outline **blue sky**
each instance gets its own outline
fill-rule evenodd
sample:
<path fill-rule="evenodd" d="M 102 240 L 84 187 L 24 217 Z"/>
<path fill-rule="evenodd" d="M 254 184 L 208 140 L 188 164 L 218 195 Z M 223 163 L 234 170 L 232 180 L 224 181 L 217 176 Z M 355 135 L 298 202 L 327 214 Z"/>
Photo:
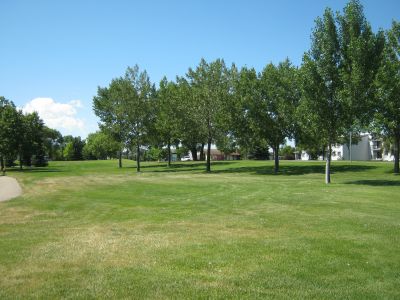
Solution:
<path fill-rule="evenodd" d="M 1 0 L 0 5 L 0 94 L 11 100 L 26 111 L 38 110 L 49 126 L 59 129 L 62 133 L 85 136 L 96 130 L 98 121 L 92 110 L 92 99 L 99 86 L 107 86 L 112 78 L 122 75 L 127 67 L 136 64 L 147 70 L 153 82 L 157 82 L 165 75 L 171 79 L 184 74 L 189 67 L 195 67 L 203 56 L 207 61 L 223 57 L 228 64 L 234 62 L 239 66 L 246 65 L 260 70 L 269 62 L 276 63 L 288 57 L 297 65 L 301 63 L 302 54 L 310 47 L 310 35 L 316 17 L 321 15 L 326 7 L 331 7 L 334 11 L 341 10 L 347 1 L 338 0 L 270 1 L 121 1 L 31 1 Z M 392 19 L 400 20 L 400 0 L 367 1 L 363 2 L 366 16 L 374 29 L 390 27 Z"/>

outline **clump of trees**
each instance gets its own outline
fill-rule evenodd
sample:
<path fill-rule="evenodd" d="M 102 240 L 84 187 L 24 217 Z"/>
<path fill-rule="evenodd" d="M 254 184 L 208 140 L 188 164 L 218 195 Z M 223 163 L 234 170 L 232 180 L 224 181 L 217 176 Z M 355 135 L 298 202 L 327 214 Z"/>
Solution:
<path fill-rule="evenodd" d="M 299 149 L 306 149 L 316 156 L 322 154 L 326 159 L 326 183 L 330 183 L 332 145 L 343 142 L 348 144 L 347 137 L 350 132 L 354 138 L 352 143 L 356 142 L 358 134 L 373 124 L 381 133 L 392 137 L 395 148 L 395 172 L 399 172 L 398 166 L 400 131 L 398 116 L 399 82 L 399 24 L 394 21 L 392 29 L 385 34 L 382 30 L 374 33 L 364 15 L 363 8 L 359 1 L 351 0 L 340 13 L 334 14 L 329 8 L 316 21 L 312 34 L 310 50 L 305 53 L 300 67 L 294 67 L 288 59 L 276 65 L 268 64 L 260 73 L 246 67 L 239 69 L 234 65 L 228 67 L 222 59 L 209 62 L 202 59 L 197 67 L 189 69 L 187 73 L 173 81 L 163 78 L 157 90 L 150 82 L 146 72 L 140 72 L 137 66 L 127 70 L 125 77 L 114 79 L 108 88 L 99 88 L 98 94 L 94 99 L 94 109 L 101 121 L 101 128 L 106 131 L 113 132 L 122 149 L 131 149 L 135 144 L 138 160 L 141 147 L 152 147 L 152 152 L 163 147 L 168 149 L 168 165 L 170 165 L 171 145 L 188 147 L 194 160 L 198 160 L 197 153 L 200 149 L 200 160 L 207 156 L 206 171 L 211 171 L 210 150 L 213 143 L 226 153 L 240 149 L 247 157 L 264 158 L 269 156 L 268 148 L 273 148 L 274 172 L 279 173 L 279 156 L 294 158 L 294 150 L 289 147 L 282 148 L 288 138 L 294 139 Z"/>
<path fill-rule="evenodd" d="M 43 166 L 47 165 L 46 153 L 48 144 L 49 134 L 49 129 L 45 127 L 43 122 L 39 117 L 37 113 L 23 114 L 22 111 L 17 109 L 12 101 L 8 100 L 0 96 L 0 170 L 4 175 L 7 166 L 12 166 L 17 159 L 19 160 L 20 169 L 24 166 Z"/>
<path fill-rule="evenodd" d="M 211 172 L 211 145 L 215 144 L 226 154 L 239 150 L 244 157 L 258 159 L 269 159 L 269 147 L 273 150 L 274 172 L 279 174 L 279 156 L 289 159 L 294 159 L 295 149 L 289 146 L 283 146 L 288 138 L 296 140 L 296 151 L 307 150 L 313 158 L 322 155 L 326 160 L 325 182 L 330 184 L 332 145 L 339 143 L 349 144 L 357 142 L 360 132 L 368 130 L 384 136 L 386 141 L 394 151 L 394 172 L 399 174 L 400 119 L 400 23 L 393 22 L 392 28 L 386 32 L 380 30 L 374 33 L 364 15 L 363 8 L 358 0 L 351 0 L 340 13 L 335 14 L 329 9 L 316 19 L 311 38 L 311 47 L 304 55 L 301 66 L 296 67 L 287 59 L 275 65 L 270 63 L 259 73 L 252 68 L 244 67 L 239 69 L 235 64 L 227 66 L 222 58 L 209 62 L 202 59 L 196 68 L 189 68 L 186 74 L 171 81 L 164 77 L 157 86 L 151 82 L 146 71 L 136 66 L 128 68 L 123 76 L 113 79 L 107 87 L 99 87 L 93 102 L 93 110 L 100 120 L 100 131 L 89 135 L 86 141 L 72 136 L 63 137 L 59 132 L 46 128 L 36 114 L 23 116 L 9 101 L 1 100 L 0 158 L 2 162 L 18 156 L 22 164 L 43 164 L 45 155 L 53 159 L 65 159 L 69 160 L 118 158 L 120 168 L 124 154 L 136 160 L 138 173 L 142 159 L 155 160 L 166 159 L 171 166 L 171 146 L 180 155 L 189 149 L 194 160 L 206 160 L 206 171 Z"/>

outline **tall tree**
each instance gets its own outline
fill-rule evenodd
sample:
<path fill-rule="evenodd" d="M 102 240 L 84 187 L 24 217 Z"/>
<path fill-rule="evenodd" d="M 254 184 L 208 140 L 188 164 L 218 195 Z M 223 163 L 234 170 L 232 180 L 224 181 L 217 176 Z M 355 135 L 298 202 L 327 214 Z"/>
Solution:
<path fill-rule="evenodd" d="M 394 21 L 390 30 L 386 31 L 386 40 L 383 57 L 383 60 L 377 76 L 378 100 L 377 111 L 375 115 L 376 125 L 385 135 L 394 140 L 394 173 L 399 174 L 399 160 L 400 138 L 400 23 Z"/>
<path fill-rule="evenodd" d="M 260 81 L 261 97 L 259 98 L 260 102 L 256 109 L 260 112 L 254 114 L 260 116 L 259 124 L 265 124 L 263 134 L 272 148 L 274 153 L 274 173 L 277 174 L 279 170 L 279 146 L 285 143 L 286 138 L 290 138 L 294 137 L 296 127 L 295 116 L 296 110 L 300 97 L 300 89 L 298 83 L 297 69 L 291 65 L 288 59 L 277 66 L 270 64 L 266 66 L 261 75 Z"/>
<path fill-rule="evenodd" d="M 133 68 L 129 67 L 126 72 L 124 80 L 131 86 L 127 88 L 127 100 L 125 103 L 126 121 L 127 119 L 129 145 L 136 147 L 137 172 L 140 172 L 140 150 L 142 145 L 149 141 L 149 137 L 155 122 L 155 107 L 156 91 L 154 85 L 151 84 L 150 79 L 146 71 L 140 71 L 138 66 L 136 64 Z"/>
<path fill-rule="evenodd" d="M 113 140 L 111 136 L 102 131 L 97 131 L 97 132 L 89 134 L 86 140 L 86 143 L 83 149 L 83 154 L 85 159 L 101 159 L 103 160 L 109 158 L 116 157 L 119 150 L 119 143 Z"/>
<path fill-rule="evenodd" d="M 235 140 L 238 145 L 240 145 L 241 150 L 254 148 L 254 142 L 256 135 L 264 124 L 260 124 L 252 114 L 256 111 L 261 96 L 260 89 L 260 81 L 254 68 L 250 69 L 243 67 L 239 72 L 235 65 L 232 65 L 229 72 L 230 86 L 231 91 L 230 95 L 233 99 L 231 102 L 231 106 L 229 110 L 230 116 L 230 127 Z"/>
<path fill-rule="evenodd" d="M 65 152 L 65 156 L 66 160 L 74 161 L 83 160 L 83 150 L 85 145 L 85 141 L 81 139 L 81 137 L 77 136 L 79 137 L 73 137 L 73 139 L 66 144 L 64 152 Z"/>
<path fill-rule="evenodd" d="M 167 145 L 167 154 L 168 168 L 171 164 L 171 146 L 175 140 L 179 137 L 178 121 L 179 115 L 178 86 L 174 83 L 168 81 L 166 77 L 161 80 L 157 94 L 157 116 L 155 124 L 158 139 L 160 139 L 162 144 Z"/>
<path fill-rule="evenodd" d="M 371 113 L 370 97 L 374 95 L 372 84 L 378 68 L 381 48 L 381 34 L 373 34 L 364 16 L 362 7 L 358 1 L 354 0 L 348 3 L 342 15 L 338 14 L 336 19 L 330 9 L 326 9 L 322 18 L 317 18 L 312 36 L 312 42 L 311 49 L 303 56 L 302 75 L 303 96 L 300 109 L 304 118 L 307 119 L 308 125 L 316 129 L 323 145 L 327 145 L 325 183 L 331 183 L 330 174 L 332 145 L 348 133 L 355 121 L 366 123 Z"/>
<path fill-rule="evenodd" d="M 224 126 L 223 124 L 225 120 L 227 103 L 229 90 L 228 70 L 223 60 L 218 59 L 208 64 L 203 58 L 195 70 L 189 69 L 187 76 L 188 79 L 193 92 L 192 96 L 194 100 L 194 104 L 196 108 L 196 117 L 202 120 L 201 126 L 207 136 L 207 156 L 206 171 L 211 172 L 211 146 L 215 139 L 219 130 Z"/>
<path fill-rule="evenodd" d="M 127 142 L 129 130 L 127 122 L 126 105 L 127 99 L 133 94 L 131 86 L 127 81 L 122 78 L 113 79 L 107 88 L 98 87 L 97 95 L 93 99 L 93 107 L 95 114 L 101 119 L 100 128 L 119 143 L 119 150 L 118 155 L 120 169 L 122 166 L 122 154 Z"/>
<path fill-rule="evenodd" d="M 14 156 L 17 148 L 18 125 L 19 121 L 18 114 L 15 106 L 12 101 L 7 100 L 3 97 L 0 97 L 0 170 L 4 175 L 6 170 L 5 161 L 9 158 Z"/>
<path fill-rule="evenodd" d="M 176 82 L 177 86 L 177 102 L 175 108 L 175 114 L 177 114 L 178 130 L 179 141 L 176 141 L 176 146 L 179 146 L 179 142 L 191 152 L 194 161 L 198 160 L 197 152 L 200 145 L 200 160 L 203 160 L 204 152 L 204 148 L 207 138 L 207 132 L 203 125 L 203 119 L 199 112 L 198 99 L 196 98 L 194 89 L 186 79 L 182 77 L 178 77 Z"/>

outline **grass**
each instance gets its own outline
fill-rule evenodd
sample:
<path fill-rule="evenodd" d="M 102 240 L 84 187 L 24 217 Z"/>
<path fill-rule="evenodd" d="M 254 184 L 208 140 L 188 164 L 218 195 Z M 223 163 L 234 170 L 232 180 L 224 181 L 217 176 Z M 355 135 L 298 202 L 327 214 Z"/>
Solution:
<path fill-rule="evenodd" d="M 145 163 L 140 174 L 135 173 L 134 162 L 124 161 L 124 169 L 118 169 L 116 161 L 89 161 L 85 162 L 52 162 L 48 168 L 21 171 L 11 170 L 8 174 L 17 178 L 23 187 L 24 196 L 0 204 L 0 299 L 59 298 L 150 298 L 155 299 L 176 298 L 244 298 L 393 299 L 400 298 L 400 179 L 391 173 L 392 165 L 388 163 L 357 163 L 333 162 L 332 185 L 324 185 L 324 165 L 320 162 L 282 162 L 281 174 L 274 176 L 272 162 L 260 161 L 214 162 L 212 174 L 204 174 L 204 163 L 176 163 L 169 169 L 163 164 Z"/>

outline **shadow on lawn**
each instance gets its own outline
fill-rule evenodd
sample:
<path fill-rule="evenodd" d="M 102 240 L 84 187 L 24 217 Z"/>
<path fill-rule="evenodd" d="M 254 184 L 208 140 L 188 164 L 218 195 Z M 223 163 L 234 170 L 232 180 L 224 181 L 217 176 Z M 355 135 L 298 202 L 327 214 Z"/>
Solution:
<path fill-rule="evenodd" d="M 235 163 L 233 162 L 214 162 L 211 166 L 211 173 L 217 174 L 222 173 L 251 173 L 259 175 L 274 175 L 273 165 L 241 167 L 229 167 Z M 301 175 L 315 173 L 325 174 L 325 164 L 298 165 L 294 164 L 287 165 L 283 164 L 280 168 L 278 175 L 284 175 L 288 176 L 293 175 Z M 205 172 L 205 162 L 199 162 L 195 163 L 182 163 L 172 164 L 171 167 L 157 170 L 153 170 L 150 172 L 173 172 L 196 171 L 200 171 Z M 360 172 L 376 168 L 375 166 L 355 165 L 332 165 L 332 174 L 343 172 Z M 224 165 L 228 167 L 225 169 L 220 169 L 219 167 Z M 156 166 L 144 166 L 143 168 L 149 167 L 152 168 Z M 157 167 L 161 167 L 163 165 L 157 165 Z"/>
<path fill-rule="evenodd" d="M 297 165 L 293 164 L 291 165 L 281 165 L 279 170 L 278 175 L 284 175 L 288 176 L 295 175 L 302 175 L 315 173 L 320 174 L 325 174 L 325 165 Z M 256 167 L 242 167 L 223 170 L 217 170 L 213 172 L 218 173 L 239 173 L 243 172 L 250 173 L 254 173 L 260 175 L 274 175 L 273 166 L 258 166 Z M 359 172 L 369 170 L 377 167 L 372 166 L 356 165 L 339 165 L 335 166 L 333 165 L 331 170 L 331 174 L 339 173 L 344 172 Z"/>
<path fill-rule="evenodd" d="M 150 172 L 161 173 L 178 172 L 197 171 L 201 171 L 199 172 L 205 171 L 206 166 L 206 162 L 202 161 L 198 161 L 200 162 L 180 163 L 172 163 L 170 167 L 167 166 L 167 163 L 163 163 L 155 165 L 144 165 L 140 168 L 144 170 L 149 169 L 160 168 L 162 169 L 151 170 L 147 170 Z M 217 165 L 218 166 L 228 165 L 233 164 L 233 162 L 229 162 L 225 161 L 226 162 L 219 162 L 215 163 L 215 162 L 211 164 L 211 169 Z M 134 165 L 132 168 L 136 168 Z"/>
<path fill-rule="evenodd" d="M 347 184 L 364 185 L 375 186 L 400 186 L 400 181 L 386 180 L 357 180 L 355 181 L 349 181 L 344 183 Z"/>

